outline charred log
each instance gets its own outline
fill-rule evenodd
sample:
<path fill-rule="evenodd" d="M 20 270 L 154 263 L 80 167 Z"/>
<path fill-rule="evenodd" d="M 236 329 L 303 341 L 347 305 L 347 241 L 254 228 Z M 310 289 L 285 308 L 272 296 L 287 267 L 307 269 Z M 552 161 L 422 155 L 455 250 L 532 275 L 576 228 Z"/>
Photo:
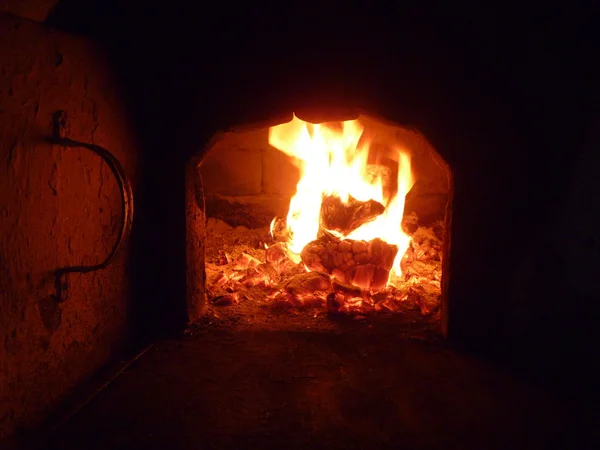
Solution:
<path fill-rule="evenodd" d="M 305 273 L 298 274 L 291 277 L 284 283 L 283 288 L 290 294 L 300 295 L 305 294 L 310 294 L 316 291 L 329 291 L 331 288 L 331 282 L 329 277 L 327 274 L 316 272 L 303 272 Z"/>
<path fill-rule="evenodd" d="M 289 237 L 289 232 L 287 228 L 286 220 L 277 217 L 273 219 L 273 220 L 270 226 L 270 233 L 274 242 L 283 243 L 288 241 L 290 236 Z"/>
<path fill-rule="evenodd" d="M 389 244 L 379 238 L 369 241 L 346 240 L 338 241 L 318 239 L 307 244 L 301 254 L 302 261 L 312 271 L 326 272 L 342 283 L 349 284 L 365 289 L 377 291 L 385 287 L 398 250 L 397 246 Z"/>
<path fill-rule="evenodd" d="M 359 297 L 363 295 L 363 291 L 359 287 L 342 283 L 336 280 L 333 280 L 332 285 L 333 288 L 336 293 L 341 293 L 348 296 L 353 297 Z"/>
<path fill-rule="evenodd" d="M 402 230 L 407 234 L 411 235 L 418 229 L 419 225 L 419 219 L 415 212 L 412 212 L 408 214 L 405 213 L 402 220 L 401 225 Z"/>
<path fill-rule="evenodd" d="M 360 201 L 350 196 L 346 204 L 337 196 L 327 196 L 323 198 L 321 209 L 321 224 L 325 229 L 336 231 L 345 235 L 358 228 L 362 225 L 373 220 L 385 211 L 385 207 L 380 203 L 374 200 Z"/>
<path fill-rule="evenodd" d="M 270 247 L 266 250 L 266 261 L 269 263 L 278 263 L 284 260 L 287 256 L 287 252 L 285 244 L 280 242 Z"/>

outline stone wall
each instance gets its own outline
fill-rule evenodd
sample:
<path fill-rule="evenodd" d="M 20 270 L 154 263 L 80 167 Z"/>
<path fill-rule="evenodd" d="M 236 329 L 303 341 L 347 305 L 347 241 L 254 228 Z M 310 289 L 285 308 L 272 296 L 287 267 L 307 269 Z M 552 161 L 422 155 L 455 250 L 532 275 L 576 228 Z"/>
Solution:
<path fill-rule="evenodd" d="M 68 289 L 63 303 L 56 303 L 53 272 L 60 267 L 101 262 L 111 249 L 118 235 L 121 218 L 121 201 L 118 186 L 109 168 L 97 155 L 85 149 L 52 146 L 43 140 L 51 134 L 52 113 L 64 109 L 66 116 L 66 137 L 97 144 L 114 153 L 134 182 L 136 153 L 116 87 L 102 54 L 86 40 L 50 30 L 39 24 L 0 12 L 0 106 L 0 289 L 0 438 L 8 436 L 17 428 L 33 425 L 62 397 L 116 354 L 126 342 L 129 313 L 129 286 L 126 274 L 128 259 L 127 242 L 115 262 L 103 270 L 86 274 L 74 274 L 67 277 Z"/>

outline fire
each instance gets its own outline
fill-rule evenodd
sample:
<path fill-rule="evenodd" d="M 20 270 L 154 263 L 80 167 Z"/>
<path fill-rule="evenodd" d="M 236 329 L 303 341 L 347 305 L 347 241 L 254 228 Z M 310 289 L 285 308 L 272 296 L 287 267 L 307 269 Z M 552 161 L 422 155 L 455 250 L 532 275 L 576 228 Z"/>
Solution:
<path fill-rule="evenodd" d="M 338 196 L 345 205 L 351 197 L 359 201 L 375 200 L 385 206 L 385 210 L 374 219 L 345 234 L 337 233 L 341 239 L 370 241 L 377 238 L 398 247 L 392 271 L 397 276 L 401 275 L 400 262 L 409 246 L 411 238 L 402 231 L 401 225 L 404 209 L 405 197 L 413 185 L 410 156 L 403 150 L 397 148 L 398 173 L 397 190 L 384 189 L 384 181 L 381 172 L 370 170 L 368 162 L 370 142 L 362 137 L 364 129 L 357 120 L 341 121 L 341 130 L 322 124 L 310 124 L 294 116 L 291 122 L 272 127 L 269 131 L 269 144 L 291 157 L 301 172 L 295 195 L 291 198 L 286 224 L 290 238 L 286 245 L 299 261 L 299 256 L 306 245 L 317 238 L 321 221 L 321 207 L 324 196 Z"/>

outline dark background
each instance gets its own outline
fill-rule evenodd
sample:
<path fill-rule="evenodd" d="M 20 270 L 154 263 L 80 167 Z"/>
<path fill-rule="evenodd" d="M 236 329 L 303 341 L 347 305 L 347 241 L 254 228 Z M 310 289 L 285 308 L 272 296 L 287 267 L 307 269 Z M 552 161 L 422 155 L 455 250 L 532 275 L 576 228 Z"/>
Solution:
<path fill-rule="evenodd" d="M 189 157 L 199 151 L 215 131 L 237 124 L 257 121 L 293 110 L 354 105 L 402 123 L 416 123 L 437 148 L 451 148 L 443 155 L 455 171 L 457 198 L 467 190 L 490 210 L 473 212 L 464 204 L 455 210 L 456 228 L 453 239 L 457 244 L 471 236 L 489 244 L 490 259 L 503 258 L 509 264 L 512 256 L 499 254 L 504 241 L 513 243 L 523 229 L 535 230 L 548 222 L 569 181 L 568 174 L 598 107 L 598 33 L 594 29 L 592 10 L 571 4 L 561 10 L 546 4 L 510 8 L 486 4 L 402 5 L 302 3 L 194 3 L 178 0 L 165 2 L 89 1 L 62 1 L 46 21 L 51 26 L 90 37 L 103 46 L 114 63 L 142 150 L 141 175 L 136 191 L 136 214 L 133 242 L 137 313 L 142 340 L 179 329 L 185 319 L 185 231 L 184 166 Z M 482 312 L 487 331 L 502 327 L 502 306 Z M 467 295 L 487 283 L 483 267 L 479 276 L 456 281 Z M 552 323 L 535 332 L 545 333 L 557 327 Z M 476 223 L 483 217 L 494 217 L 494 223 Z M 462 142 L 487 151 L 471 152 Z M 456 262 L 469 257 L 457 250 Z M 506 293 L 498 286 L 498 299 Z M 514 181 L 507 189 L 506 178 Z"/>

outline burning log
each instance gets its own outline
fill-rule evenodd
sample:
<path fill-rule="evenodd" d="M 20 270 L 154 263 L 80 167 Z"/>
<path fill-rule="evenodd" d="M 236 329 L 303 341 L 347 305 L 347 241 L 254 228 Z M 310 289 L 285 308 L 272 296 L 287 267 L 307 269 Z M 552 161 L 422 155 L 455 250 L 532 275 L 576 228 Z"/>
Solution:
<path fill-rule="evenodd" d="M 268 275 L 255 269 L 247 269 L 242 277 L 239 281 L 239 283 L 246 287 L 262 286 L 266 287 L 270 285 L 271 281 Z"/>
<path fill-rule="evenodd" d="M 422 315 L 429 315 L 435 313 L 439 307 L 439 289 L 427 283 L 423 283 L 423 284 L 411 287 L 408 292 L 408 300 L 417 304 Z"/>
<path fill-rule="evenodd" d="M 280 242 L 267 248 L 265 255 L 266 260 L 268 264 L 272 265 L 279 274 L 289 276 L 304 273 L 305 271 L 304 267 L 290 259 L 290 252 L 285 243 Z"/>
<path fill-rule="evenodd" d="M 397 246 L 389 244 L 378 238 L 368 242 L 364 241 L 348 240 L 337 241 L 320 239 L 313 241 L 306 245 L 301 254 L 302 261 L 311 271 L 319 271 L 328 273 L 342 283 L 349 284 L 362 288 L 376 291 L 385 287 L 398 250 Z"/>
<path fill-rule="evenodd" d="M 335 292 L 343 294 L 352 297 L 359 297 L 363 295 L 362 291 L 359 287 L 351 285 L 344 284 L 334 279 L 332 283 L 332 286 Z"/>
<path fill-rule="evenodd" d="M 402 219 L 401 226 L 402 230 L 407 234 L 412 235 L 419 228 L 418 224 L 420 220 L 414 211 L 408 214 L 404 214 Z"/>
<path fill-rule="evenodd" d="M 277 265 L 277 269 L 282 276 L 290 276 L 303 273 L 305 272 L 305 268 L 302 264 L 298 264 L 290 259 L 285 259 Z"/>
<path fill-rule="evenodd" d="M 329 277 L 327 274 L 316 272 L 305 272 L 291 277 L 290 277 L 284 285 L 285 291 L 291 294 L 309 294 L 315 291 L 327 291 L 331 289 L 331 282 Z"/>
<path fill-rule="evenodd" d="M 223 250 L 219 250 L 218 256 L 216 260 L 216 264 L 219 265 L 225 265 L 229 264 L 232 260 L 231 256 Z"/>
<path fill-rule="evenodd" d="M 288 232 L 285 219 L 282 219 L 278 217 L 275 217 L 272 222 L 270 228 L 270 234 L 275 242 L 283 243 L 289 240 L 289 232 Z"/>
<path fill-rule="evenodd" d="M 327 196 L 323 198 L 321 209 L 321 223 L 324 228 L 342 233 L 347 234 L 364 224 L 373 220 L 385 211 L 385 207 L 380 203 L 374 200 L 360 201 L 350 196 L 347 203 L 343 203 L 339 196 Z"/>
<path fill-rule="evenodd" d="M 289 249 L 284 238 L 285 222 L 279 219 L 274 220 L 270 231 L 263 229 L 259 231 L 237 229 L 235 236 L 231 230 L 224 234 L 229 240 L 222 244 L 216 240 L 206 263 L 206 287 L 210 305 L 214 308 L 233 308 L 241 302 L 265 299 L 270 307 L 287 309 L 326 308 L 329 312 L 347 315 L 386 314 L 408 311 L 425 316 L 438 314 L 441 294 L 443 222 L 435 223 L 428 227 L 419 227 L 417 215 L 404 215 L 402 227 L 412 238 L 408 249 L 402 260 L 403 278 L 394 280 L 394 286 L 386 286 L 398 249 L 377 238 L 371 241 L 341 240 L 337 232 L 322 228 L 319 237 L 305 247 L 300 260 Z M 260 237 L 261 245 L 256 248 L 252 234 Z"/>
<path fill-rule="evenodd" d="M 264 263 L 256 267 L 257 272 L 264 274 L 272 283 L 277 283 L 279 280 L 279 274 L 276 268 L 270 263 Z"/>
<path fill-rule="evenodd" d="M 333 313 L 338 313 L 342 312 L 349 313 L 356 313 L 365 312 L 372 309 L 373 303 L 370 293 L 363 290 L 359 287 L 342 283 L 334 279 L 332 285 L 334 292 L 330 293 L 327 299 L 328 312 Z"/>
<path fill-rule="evenodd" d="M 287 256 L 287 250 L 285 244 L 280 242 L 267 248 L 265 257 L 267 262 L 276 264 L 288 257 Z"/>
<path fill-rule="evenodd" d="M 238 270 L 244 270 L 248 268 L 254 268 L 263 263 L 258 259 L 246 253 L 241 253 L 233 262 L 233 269 Z"/>
<path fill-rule="evenodd" d="M 427 244 L 431 246 L 441 246 L 442 242 L 440 238 L 436 234 L 433 228 L 425 227 L 419 227 L 412 237 L 414 242 L 419 245 L 423 244 Z"/>
<path fill-rule="evenodd" d="M 344 298 L 342 294 L 332 292 L 327 295 L 327 306 L 328 312 L 333 314 L 340 313 L 342 309 L 344 302 Z"/>
<path fill-rule="evenodd" d="M 440 281 L 441 277 L 442 243 L 440 238 L 433 228 L 419 227 L 412 236 L 412 240 L 408 249 L 401 262 L 402 271 L 406 280 L 416 277 L 424 277 L 430 281 Z"/>
<path fill-rule="evenodd" d="M 304 307 L 321 307 L 325 305 L 327 293 L 331 290 L 331 281 L 328 274 L 315 272 L 304 272 L 292 276 L 279 286 L 278 290 L 271 295 L 267 296 L 268 299 L 281 306 Z"/>
<path fill-rule="evenodd" d="M 229 306 L 231 305 L 239 302 L 239 295 L 236 293 L 232 293 L 224 295 L 220 295 L 211 299 L 211 304 L 217 306 Z"/>

